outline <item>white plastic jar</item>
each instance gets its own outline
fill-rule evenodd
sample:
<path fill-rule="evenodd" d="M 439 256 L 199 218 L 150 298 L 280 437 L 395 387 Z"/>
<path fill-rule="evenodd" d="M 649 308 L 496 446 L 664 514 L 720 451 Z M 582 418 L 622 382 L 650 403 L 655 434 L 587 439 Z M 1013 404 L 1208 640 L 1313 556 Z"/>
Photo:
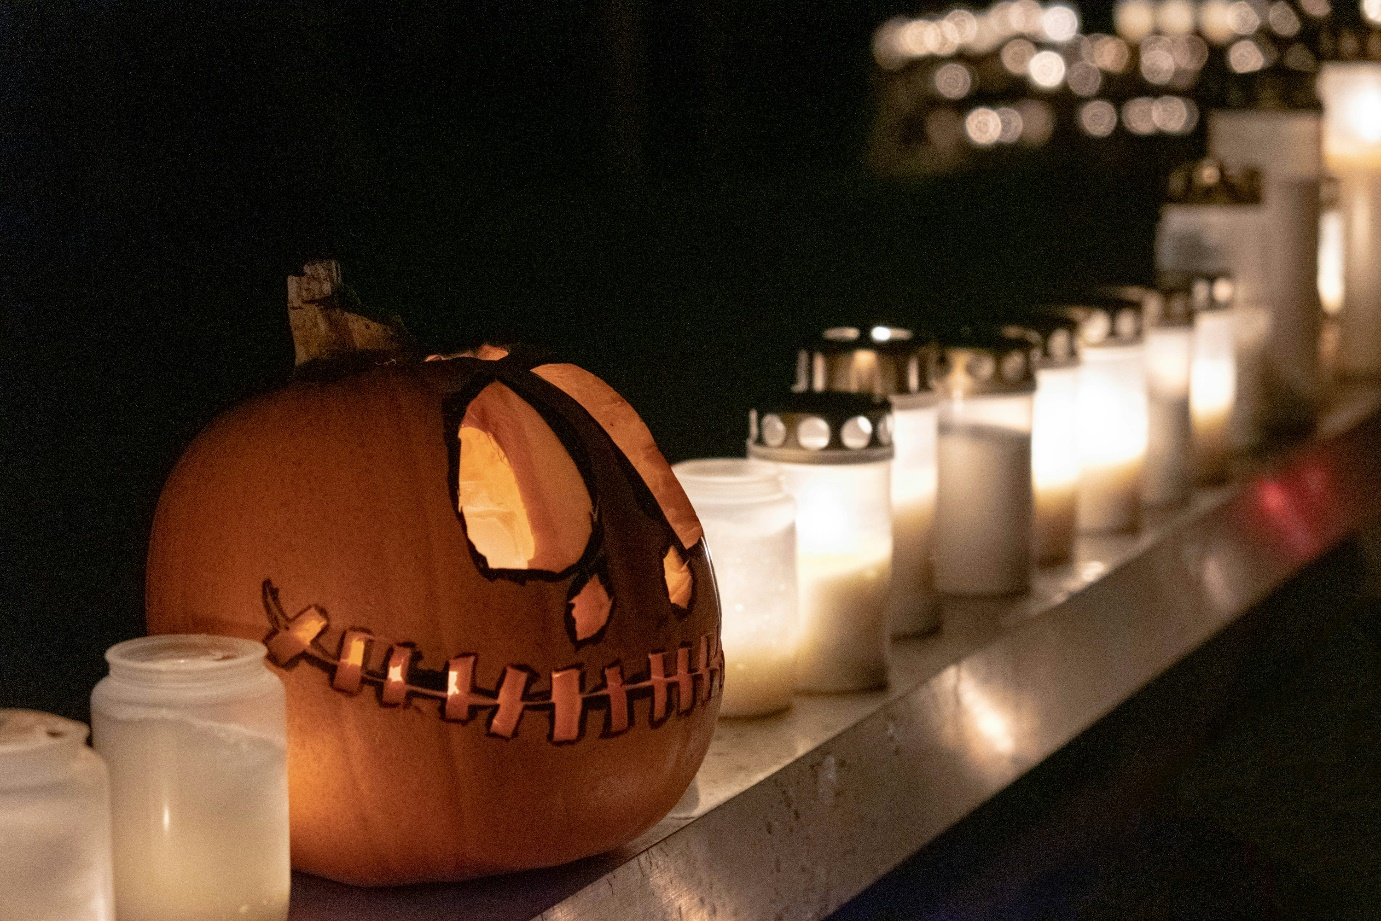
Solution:
<path fill-rule="evenodd" d="M 1181 504 L 1188 499 L 1194 482 L 1191 395 L 1192 363 L 1194 347 L 1194 320 L 1190 290 L 1178 289 L 1160 293 L 1154 304 L 1156 309 L 1147 311 L 1145 337 L 1148 419 L 1147 457 L 1143 483 L 1143 500 L 1149 507 L 1163 507 Z"/>
<path fill-rule="evenodd" d="M 1033 532 L 1032 442 L 1035 350 L 1027 338 L 976 335 L 962 331 L 950 337 L 942 337 L 931 380 L 940 397 L 938 424 L 938 484 L 934 546 L 934 578 L 937 591 L 954 595 L 997 596 L 1021 592 L 1029 588 Z"/>
<path fill-rule="evenodd" d="M 796 505 L 784 488 L 778 467 L 767 462 L 729 458 L 693 460 L 677 464 L 672 468 L 700 518 L 719 593 L 725 670 L 720 717 L 756 717 L 789 708 L 794 689 L 797 634 Z"/>
<path fill-rule="evenodd" d="M 885 400 L 850 393 L 801 393 L 753 411 L 748 452 L 751 458 L 777 463 L 784 485 L 796 503 L 798 601 L 800 613 L 797 654 L 797 690 L 811 692 L 838 692 L 874 689 L 887 685 L 890 630 L 888 616 L 892 566 L 891 471 L 891 418 Z"/>
<path fill-rule="evenodd" d="M 84 724 L 37 711 L 10 709 L 0 711 L 0 917 L 9 921 L 113 921 L 115 916 L 112 886 L 110 820 L 107 772 L 102 759 L 85 744 L 88 732 Z"/>
<path fill-rule="evenodd" d="M 1235 289 L 1233 278 L 1226 276 L 1206 276 L 1193 279 L 1194 338 L 1190 396 L 1193 431 L 1193 453 L 1196 479 L 1202 483 L 1217 483 L 1227 478 L 1232 453 L 1231 426 L 1237 395 L 1236 343 L 1236 318 L 1232 306 Z"/>
<path fill-rule="evenodd" d="M 120 921 L 198 921 L 225 918 L 253 921 L 285 921 L 288 910 L 290 874 L 286 756 L 286 696 L 282 683 L 266 668 L 264 645 L 250 640 L 206 635 L 160 635 L 126 641 L 106 651 L 111 673 L 97 684 L 92 697 L 93 743 L 110 768 L 117 911 Z"/>

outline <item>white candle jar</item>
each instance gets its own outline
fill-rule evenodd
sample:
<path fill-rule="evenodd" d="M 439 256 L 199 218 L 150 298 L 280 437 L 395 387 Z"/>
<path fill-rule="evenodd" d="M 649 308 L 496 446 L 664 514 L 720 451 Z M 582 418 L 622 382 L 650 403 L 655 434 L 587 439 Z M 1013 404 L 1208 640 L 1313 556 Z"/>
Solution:
<path fill-rule="evenodd" d="M 861 395 L 840 393 L 802 393 L 752 412 L 748 452 L 751 458 L 777 463 L 786 489 L 796 503 L 798 600 L 797 689 L 806 692 L 838 692 L 874 689 L 887 685 L 889 631 L 888 610 L 892 563 L 891 478 L 891 420 L 886 401 Z"/>
<path fill-rule="evenodd" d="M 1190 402 L 1193 438 L 1193 465 L 1196 481 L 1211 485 L 1227 479 L 1232 451 L 1230 429 L 1236 398 L 1236 318 L 1232 308 L 1235 287 L 1232 278 L 1225 276 L 1202 276 L 1192 280 L 1191 297 L 1194 312 Z"/>
<path fill-rule="evenodd" d="M 0 918 L 28 921 L 113 921 L 115 916 L 111 863 L 111 833 L 107 773 L 104 763 L 85 743 L 88 732 L 85 724 L 30 710 L 0 710 Z"/>
<path fill-rule="evenodd" d="M 892 407 L 894 457 L 892 475 L 893 554 L 889 618 L 893 637 L 924 635 L 940 627 L 940 613 L 932 583 L 932 539 L 937 482 L 936 450 L 937 402 L 926 377 L 934 352 L 933 340 L 916 336 L 912 331 L 894 327 L 832 327 L 812 348 L 802 351 L 803 362 L 810 370 L 808 390 L 873 394 L 888 399 Z"/>
<path fill-rule="evenodd" d="M 795 664 L 798 627 L 795 504 L 784 488 L 776 465 L 747 459 L 704 459 L 678 463 L 672 468 L 700 517 L 720 596 L 722 649 L 726 660 L 720 717 L 756 717 L 784 710 L 790 705 L 795 682 Z"/>
<path fill-rule="evenodd" d="M 1351 377 L 1369 377 L 1381 374 L 1381 257 L 1381 139 L 1381 62 L 1325 62 L 1316 83 L 1324 108 L 1324 156 L 1328 170 L 1337 178 L 1339 210 L 1343 227 L 1344 272 L 1337 361 L 1340 374 Z"/>
<path fill-rule="evenodd" d="M 1211 111 L 1208 121 L 1209 154 L 1232 166 L 1259 171 L 1264 212 L 1261 228 L 1266 270 L 1266 291 L 1259 296 L 1234 265 L 1238 286 L 1239 335 L 1245 336 L 1247 348 L 1259 334 L 1261 344 L 1249 355 L 1239 355 L 1239 378 L 1246 401 L 1244 407 L 1254 410 L 1244 443 L 1254 445 L 1262 436 L 1297 433 L 1311 428 L 1320 396 L 1318 357 L 1322 316 L 1318 287 L 1318 241 L 1321 173 L 1321 131 L 1319 114 L 1315 111 L 1255 108 Z M 1264 312 L 1259 322 L 1249 315 L 1254 308 Z"/>
<path fill-rule="evenodd" d="M 93 741 L 110 768 L 117 910 L 120 921 L 196 921 L 223 918 L 282 921 L 287 918 L 290 882 L 286 756 L 286 695 L 281 682 L 266 668 L 262 643 L 220 636 L 166 635 L 129 640 L 106 651 L 111 673 L 97 684 L 92 696 Z"/>
<path fill-rule="evenodd" d="M 1029 586 L 1032 557 L 1033 501 L 1031 451 L 1035 379 L 1033 347 L 1027 338 L 976 335 L 964 331 L 942 339 L 931 379 L 940 399 L 938 426 L 938 488 L 936 510 L 934 565 L 935 587 L 942 593 L 973 596 L 998 596 L 1025 591 Z"/>
<path fill-rule="evenodd" d="M 1148 420 L 1147 457 L 1143 480 L 1143 501 L 1147 506 L 1160 507 L 1181 504 L 1188 499 L 1194 482 L 1193 421 L 1191 405 L 1191 386 L 1194 344 L 1194 318 L 1191 290 L 1180 288 L 1166 292 L 1149 302 L 1144 331 L 1147 388 Z"/>
<path fill-rule="evenodd" d="M 1148 431 L 1147 389 L 1141 306 L 1128 300 L 1110 299 L 1103 303 L 1070 308 L 1070 315 L 1080 321 L 1081 368 L 1078 441 L 1082 465 L 1078 501 L 1078 523 L 1081 532 L 1133 531 L 1139 526 Z"/>
<path fill-rule="evenodd" d="M 1077 322 L 1067 317 L 1043 314 L 1024 318 L 1021 323 L 1004 328 L 1004 334 L 1029 336 L 1036 349 L 1036 388 L 1033 407 L 1032 453 L 1033 519 L 1033 555 L 1037 564 L 1047 565 L 1065 562 L 1072 557 L 1077 524 L 1077 497 L 1081 467 L 1078 444 L 1079 355 L 1077 345 Z"/>

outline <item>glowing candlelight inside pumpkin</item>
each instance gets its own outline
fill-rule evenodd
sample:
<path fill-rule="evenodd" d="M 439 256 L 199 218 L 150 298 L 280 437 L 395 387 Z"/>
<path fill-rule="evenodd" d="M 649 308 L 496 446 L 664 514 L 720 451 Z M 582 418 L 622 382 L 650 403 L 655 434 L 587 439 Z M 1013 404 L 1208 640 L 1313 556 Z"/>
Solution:
<path fill-rule="evenodd" d="M 884 401 L 859 395 L 839 393 L 798 394 L 778 407 L 755 413 L 749 456 L 778 464 L 786 489 L 796 502 L 797 568 L 800 627 L 796 674 L 798 690 L 818 692 L 865 690 L 887 685 L 889 639 L 888 604 L 892 569 L 891 467 L 891 419 Z"/>
<path fill-rule="evenodd" d="M 720 717 L 752 717 L 788 708 L 794 688 L 797 635 L 797 594 L 795 504 L 784 490 L 777 467 L 764 462 L 740 459 L 710 459 L 682 462 L 672 467 L 700 518 L 720 594 L 722 644 L 726 663 Z"/>
<path fill-rule="evenodd" d="M 121 921 L 177 921 L 222 917 L 263 921 L 284 921 L 288 915 L 289 879 L 285 694 L 282 684 L 265 668 L 262 644 L 223 637 L 170 635 L 126 641 L 106 652 L 112 672 L 96 686 L 92 700 L 94 743 L 110 767 L 117 911 Z"/>
<path fill-rule="evenodd" d="M 1381 259 L 1376 258 L 1381 249 L 1381 62 L 1329 62 L 1322 67 L 1316 86 L 1324 105 L 1324 151 L 1328 169 L 1338 178 L 1338 198 L 1343 227 L 1344 271 L 1338 357 L 1339 370 L 1345 375 L 1368 376 L 1381 373 Z"/>
<path fill-rule="evenodd" d="M 29 710 L 0 710 L 0 881 L 4 881 L 0 904 L 0 916 L 27 921 L 112 921 L 115 912 L 112 885 L 109 801 L 107 771 L 100 758 L 85 745 L 87 726 L 70 720 Z"/>

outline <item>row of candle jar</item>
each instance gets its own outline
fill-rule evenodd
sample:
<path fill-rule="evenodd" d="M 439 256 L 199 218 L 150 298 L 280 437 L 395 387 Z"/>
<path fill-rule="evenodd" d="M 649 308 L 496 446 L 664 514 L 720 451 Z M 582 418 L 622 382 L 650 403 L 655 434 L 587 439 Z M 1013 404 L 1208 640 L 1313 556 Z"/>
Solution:
<path fill-rule="evenodd" d="M 1166 294 L 1143 289 L 1114 292 L 1095 305 L 1047 313 L 994 334 L 962 333 L 933 347 L 915 342 L 905 329 L 827 330 L 825 343 L 803 353 L 795 395 L 752 412 L 748 459 L 689 461 L 674 468 L 703 522 L 720 589 L 726 666 L 724 715 L 756 716 L 788 707 L 792 693 L 864 690 L 886 685 L 889 637 L 922 635 L 940 626 L 935 594 L 1000 595 L 1026 591 L 1033 562 L 1052 563 L 1070 558 L 1076 531 L 1134 530 L 1143 504 L 1169 504 L 1188 497 L 1196 464 L 1203 479 L 1223 475 L 1227 458 L 1226 427 L 1233 401 L 1233 341 L 1229 279 L 1197 279 L 1194 289 Z M 1148 307 L 1154 317 L 1142 335 Z"/>
<path fill-rule="evenodd" d="M 286 696 L 281 682 L 266 668 L 262 643 L 212 636 L 157 636 L 120 643 L 106 652 L 111 673 L 97 685 L 92 698 L 92 749 L 86 746 L 87 727 L 82 723 L 28 710 L 0 710 L 0 917 L 38 921 L 194 921 L 225 918 L 286 921 L 290 883 L 286 757 Z"/>

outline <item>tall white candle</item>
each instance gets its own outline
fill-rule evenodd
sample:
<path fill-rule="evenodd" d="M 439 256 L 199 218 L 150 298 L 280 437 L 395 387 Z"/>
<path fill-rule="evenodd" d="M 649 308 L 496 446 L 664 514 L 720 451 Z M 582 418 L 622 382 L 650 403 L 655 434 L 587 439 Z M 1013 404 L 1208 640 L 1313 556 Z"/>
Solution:
<path fill-rule="evenodd" d="M 1345 376 L 1373 376 L 1381 374 L 1381 247 L 1381 62 L 1328 62 L 1321 69 L 1317 84 L 1324 107 L 1324 148 L 1327 167 L 1338 178 L 1338 199 L 1343 228 L 1344 276 L 1342 309 L 1340 315 L 1338 366 Z"/>
<path fill-rule="evenodd" d="M 1193 452 L 1192 419 L 1190 399 L 1193 341 L 1192 319 L 1186 312 L 1184 324 L 1153 326 L 1146 331 L 1145 342 L 1147 377 L 1148 423 L 1147 460 L 1143 484 L 1143 499 L 1148 506 L 1164 506 L 1182 503 L 1188 498 L 1194 478 L 1192 468 Z"/>
<path fill-rule="evenodd" d="M 891 419 L 886 401 L 849 393 L 809 393 L 797 395 L 774 407 L 755 413 L 749 445 L 750 457 L 777 463 L 786 489 L 796 502 L 797 563 L 799 622 L 796 677 L 798 691 L 835 692 L 873 689 L 887 685 L 890 630 L 888 616 L 892 563 L 891 472 Z"/>
<path fill-rule="evenodd" d="M 1250 441 L 1256 435 L 1295 432 L 1311 427 L 1320 396 L 1318 353 L 1322 315 L 1318 286 L 1318 240 L 1321 172 L 1321 127 L 1318 113 L 1304 110 L 1248 109 L 1212 111 L 1208 120 L 1209 152 L 1228 164 L 1260 171 L 1264 212 L 1261 243 L 1265 257 L 1265 291 L 1258 295 L 1250 285 L 1238 291 L 1239 314 L 1258 308 L 1263 312 L 1259 320 L 1248 315 L 1239 320 L 1238 333 L 1248 335 L 1241 346 L 1252 353 L 1239 356 L 1239 376 L 1248 399 L 1242 406 L 1254 411 L 1245 433 Z"/>
<path fill-rule="evenodd" d="M 206 636 L 154 636 L 118 644 L 106 653 L 112 672 L 98 684 L 92 696 L 93 740 L 110 768 L 117 911 L 120 921 L 200 921 L 224 918 L 282 921 L 287 917 L 290 882 L 286 757 L 286 697 L 281 683 L 265 668 L 263 644 L 245 640 Z"/>
<path fill-rule="evenodd" d="M 933 534 L 937 485 L 937 405 L 934 395 L 926 394 L 892 396 L 895 456 L 892 474 L 893 555 L 889 613 L 892 635 L 897 636 L 914 636 L 929 633 L 940 626 L 939 609 L 934 595 L 932 570 Z"/>
<path fill-rule="evenodd" d="M 1074 308 L 1081 322 L 1081 363 L 1079 410 L 1079 447 L 1082 467 L 1078 500 L 1078 520 L 1080 531 L 1134 531 L 1139 525 L 1148 431 L 1147 385 L 1140 309 L 1127 303 L 1110 302 L 1103 306 Z"/>
<path fill-rule="evenodd" d="M 1230 282 L 1222 278 L 1211 281 L 1205 280 L 1198 286 L 1207 290 L 1196 301 L 1190 399 L 1193 431 L 1193 450 L 1196 479 L 1205 483 L 1217 483 L 1226 477 L 1231 454 L 1230 425 L 1236 399 L 1236 349 L 1235 316 L 1230 306 Z M 1224 297 L 1216 298 L 1210 294 L 1212 287 L 1225 288 Z"/>
<path fill-rule="evenodd" d="M 1033 496 L 1031 455 L 1032 409 L 1035 386 L 1033 348 L 1028 340 L 1005 337 L 981 337 L 965 333 L 943 341 L 933 380 L 940 395 L 938 471 L 934 558 L 936 587 L 939 592 L 961 595 L 994 596 L 1024 591 L 1028 588 L 1032 561 Z"/>
<path fill-rule="evenodd" d="M 779 471 L 772 463 L 741 459 L 709 459 L 682 462 L 672 467 L 701 520 L 719 591 L 725 671 L 720 717 L 755 717 L 779 711 L 789 706 L 794 688 L 798 628 L 795 505 L 784 489 Z"/>
<path fill-rule="evenodd" d="M 16 921 L 114 921 L 111 860 L 110 819 L 107 772 L 100 758 L 86 746 L 86 725 L 44 713 L 26 710 L 0 710 L 0 918 Z"/>

